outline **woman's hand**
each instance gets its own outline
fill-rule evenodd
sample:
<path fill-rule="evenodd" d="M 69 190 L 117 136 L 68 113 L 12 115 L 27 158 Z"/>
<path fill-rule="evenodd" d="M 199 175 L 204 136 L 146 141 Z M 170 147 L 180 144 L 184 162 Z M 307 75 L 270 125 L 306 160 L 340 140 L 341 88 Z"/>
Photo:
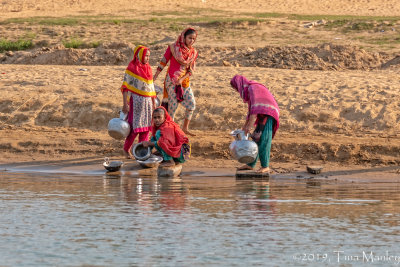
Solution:
<path fill-rule="evenodd" d="M 182 85 L 182 84 L 186 78 L 190 77 L 190 73 L 189 72 L 187 73 L 182 77 L 176 81 L 175 85 Z"/>
<path fill-rule="evenodd" d="M 243 130 L 245 134 L 248 134 L 251 130 L 251 128 L 249 124 L 247 123 L 243 126 L 242 130 Z"/>
<path fill-rule="evenodd" d="M 185 77 L 183 77 L 178 80 L 176 85 L 182 85 L 183 81 L 184 81 Z"/>
<path fill-rule="evenodd" d="M 145 148 L 147 147 L 151 147 L 155 145 L 151 142 L 149 141 L 143 141 L 142 144 Z"/>
<path fill-rule="evenodd" d="M 160 74 L 160 72 L 158 69 L 153 77 L 153 82 L 157 79 L 159 74 Z"/>

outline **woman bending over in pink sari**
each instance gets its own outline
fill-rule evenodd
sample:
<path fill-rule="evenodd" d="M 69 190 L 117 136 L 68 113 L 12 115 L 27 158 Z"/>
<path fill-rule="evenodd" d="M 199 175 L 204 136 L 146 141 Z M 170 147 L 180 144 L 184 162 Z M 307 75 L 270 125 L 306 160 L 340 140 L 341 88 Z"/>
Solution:
<path fill-rule="evenodd" d="M 274 97 L 265 85 L 257 82 L 249 80 L 245 77 L 241 75 L 235 75 L 231 80 L 231 85 L 240 95 L 244 103 L 248 103 L 248 111 L 245 124 L 242 129 L 244 130 L 246 134 L 248 133 L 256 126 L 252 136 L 258 147 L 259 152 L 254 162 L 239 167 L 238 170 L 252 170 L 255 166 L 259 158 L 260 159 L 261 167 L 258 171 L 260 173 L 270 172 L 269 166 L 271 145 L 272 139 L 279 127 L 279 107 Z"/>

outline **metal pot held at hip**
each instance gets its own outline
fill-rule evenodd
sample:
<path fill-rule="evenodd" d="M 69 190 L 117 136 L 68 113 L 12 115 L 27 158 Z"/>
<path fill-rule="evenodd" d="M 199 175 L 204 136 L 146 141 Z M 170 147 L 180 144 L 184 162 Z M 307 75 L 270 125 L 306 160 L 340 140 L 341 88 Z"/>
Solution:
<path fill-rule="evenodd" d="M 244 131 L 240 130 L 235 130 L 231 132 L 231 134 L 236 139 L 229 145 L 230 152 L 234 159 L 238 160 L 241 163 L 245 163 L 245 164 L 253 162 L 256 158 L 258 154 L 258 147 L 256 143 L 254 141 L 248 140 L 248 135 L 245 135 Z"/>

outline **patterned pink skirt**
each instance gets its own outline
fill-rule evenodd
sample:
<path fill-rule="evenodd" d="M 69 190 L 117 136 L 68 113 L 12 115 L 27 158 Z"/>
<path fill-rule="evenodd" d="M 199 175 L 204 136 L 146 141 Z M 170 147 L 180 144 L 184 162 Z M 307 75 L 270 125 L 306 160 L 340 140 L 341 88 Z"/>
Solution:
<path fill-rule="evenodd" d="M 150 131 L 151 130 L 152 110 L 153 112 L 152 104 L 153 106 L 151 97 L 144 97 L 130 92 L 130 106 L 128 116 L 128 122 L 131 126 L 134 133 Z"/>

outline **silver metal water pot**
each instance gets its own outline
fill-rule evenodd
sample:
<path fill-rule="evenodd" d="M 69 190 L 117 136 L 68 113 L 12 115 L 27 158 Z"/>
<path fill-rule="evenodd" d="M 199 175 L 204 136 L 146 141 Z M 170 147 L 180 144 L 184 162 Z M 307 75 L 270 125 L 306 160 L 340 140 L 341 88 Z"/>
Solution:
<path fill-rule="evenodd" d="M 158 97 L 155 97 L 155 106 L 158 107 L 160 106 L 160 101 Z"/>
<path fill-rule="evenodd" d="M 141 141 L 141 143 L 137 143 L 137 144 L 133 146 L 132 151 L 133 156 L 137 159 L 136 160 L 144 161 L 150 158 L 151 154 L 151 148 L 149 147 L 144 147 L 142 143 Z"/>
<path fill-rule="evenodd" d="M 129 135 L 130 131 L 130 127 L 129 123 L 125 120 L 127 116 L 127 114 L 126 114 L 121 111 L 120 112 L 120 117 L 111 119 L 108 124 L 108 131 L 109 135 L 115 139 L 123 139 L 127 137 Z"/>
<path fill-rule="evenodd" d="M 248 140 L 248 135 L 245 134 L 243 130 L 235 130 L 231 132 L 231 135 L 235 137 L 235 140 L 231 143 L 229 147 L 231 155 L 237 160 L 241 163 L 245 163 L 245 164 L 253 162 L 256 158 L 258 154 L 258 147 L 256 143 L 254 141 Z"/>

